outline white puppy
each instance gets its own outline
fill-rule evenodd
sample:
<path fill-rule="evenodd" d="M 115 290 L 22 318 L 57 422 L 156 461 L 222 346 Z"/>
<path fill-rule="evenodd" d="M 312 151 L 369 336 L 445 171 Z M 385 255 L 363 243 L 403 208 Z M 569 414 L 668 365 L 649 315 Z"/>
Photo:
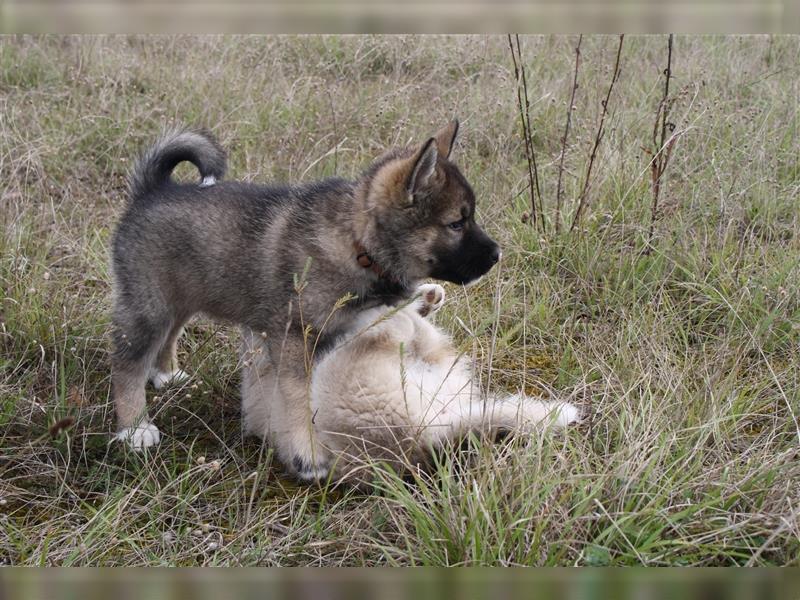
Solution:
<path fill-rule="evenodd" d="M 311 436 L 316 436 L 327 455 L 315 457 L 312 472 L 307 469 L 305 479 L 324 479 L 332 473 L 334 480 L 355 477 L 360 467 L 374 460 L 387 461 L 400 468 L 426 462 L 432 451 L 448 442 L 460 440 L 470 433 L 491 434 L 499 430 L 531 431 L 537 425 L 550 423 L 564 426 L 581 418 L 578 408 L 568 402 L 545 402 L 517 395 L 501 397 L 487 396 L 481 392 L 465 359 L 459 357 L 447 336 L 425 318 L 440 308 L 444 300 L 444 288 L 435 284 L 427 284 L 420 287 L 413 303 L 398 309 L 385 306 L 365 311 L 351 333 L 343 338 L 314 365 L 310 383 L 311 420 L 304 429 Z M 285 403 L 273 401 L 279 389 L 262 338 L 249 331 L 244 331 L 242 399 L 245 431 L 271 441 L 276 431 L 293 429 L 279 410 Z"/>

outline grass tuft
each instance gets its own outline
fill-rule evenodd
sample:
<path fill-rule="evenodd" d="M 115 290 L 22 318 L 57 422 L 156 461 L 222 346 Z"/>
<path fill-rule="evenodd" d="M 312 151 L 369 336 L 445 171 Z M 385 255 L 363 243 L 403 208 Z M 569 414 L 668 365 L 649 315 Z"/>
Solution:
<path fill-rule="evenodd" d="M 27 565 L 800 565 L 800 525 L 798 521 L 800 392 L 797 200 L 800 184 L 798 96 L 800 41 L 795 37 L 674 37 L 669 118 L 680 129 L 680 146 L 669 158 L 669 185 L 661 187 L 649 254 L 652 196 L 650 167 L 654 109 L 663 99 L 664 37 L 625 36 L 623 62 L 606 115 L 601 104 L 612 76 L 608 52 L 616 37 L 582 37 L 579 86 L 575 90 L 575 39 L 564 37 L 523 37 L 531 148 L 537 159 L 540 198 L 558 199 L 563 223 L 574 223 L 598 123 L 605 119 L 591 174 L 591 194 L 575 230 L 543 234 L 522 219 L 530 209 L 528 160 L 520 132 L 516 82 L 505 37 L 10 37 L 0 38 L 0 528 L 0 563 Z M 160 393 L 148 390 L 148 400 L 165 441 L 144 456 L 108 442 L 114 419 L 109 397 L 107 249 L 111 230 L 123 207 L 127 173 L 138 151 L 165 126 L 183 122 L 211 128 L 230 151 L 231 177 L 260 181 L 355 175 L 387 146 L 424 139 L 455 114 L 462 120 L 462 136 L 454 155 L 477 192 L 480 218 L 504 248 L 503 262 L 480 285 L 466 290 L 450 286 L 448 304 L 437 316 L 491 388 L 566 397 L 592 411 L 586 425 L 558 434 L 488 443 L 475 440 L 441 453 L 431 473 L 403 477 L 374 464 L 372 490 L 300 487 L 284 477 L 268 448 L 240 433 L 236 330 L 200 319 L 188 326 L 179 357 L 193 380 Z M 568 137 L 563 117 L 574 90 Z"/>

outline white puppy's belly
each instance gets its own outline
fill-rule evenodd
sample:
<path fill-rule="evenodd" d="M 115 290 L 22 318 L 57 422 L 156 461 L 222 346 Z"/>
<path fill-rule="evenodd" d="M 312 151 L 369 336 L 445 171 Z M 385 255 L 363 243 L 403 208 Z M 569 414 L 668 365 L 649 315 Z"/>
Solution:
<path fill-rule="evenodd" d="M 431 364 L 423 361 L 415 361 L 408 366 L 405 375 L 406 395 L 417 407 L 416 417 L 420 420 L 416 425 L 438 427 L 454 424 L 460 421 L 464 412 L 468 410 L 474 391 L 469 369 L 454 359 L 453 362 Z"/>

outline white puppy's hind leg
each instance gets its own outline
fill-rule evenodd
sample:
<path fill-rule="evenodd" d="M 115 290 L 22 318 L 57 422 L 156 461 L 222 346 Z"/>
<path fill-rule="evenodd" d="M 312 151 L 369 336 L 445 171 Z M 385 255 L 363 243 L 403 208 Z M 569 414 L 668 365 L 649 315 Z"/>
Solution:
<path fill-rule="evenodd" d="M 554 402 L 549 404 L 551 408 L 551 413 L 554 413 L 554 424 L 564 427 L 571 424 L 579 422 L 583 419 L 583 413 L 580 408 L 568 402 Z"/>
<path fill-rule="evenodd" d="M 580 408 L 566 401 L 544 401 L 528 398 L 524 396 L 515 395 L 493 401 L 489 400 L 484 413 L 478 417 L 481 427 L 487 429 L 515 429 L 530 430 L 534 427 L 542 425 L 552 425 L 556 427 L 565 427 L 573 423 L 579 422 L 583 416 Z"/>

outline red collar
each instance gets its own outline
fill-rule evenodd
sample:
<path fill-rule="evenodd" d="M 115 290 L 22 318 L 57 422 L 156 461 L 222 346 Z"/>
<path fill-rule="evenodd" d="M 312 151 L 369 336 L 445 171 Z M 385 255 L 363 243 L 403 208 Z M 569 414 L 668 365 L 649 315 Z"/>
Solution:
<path fill-rule="evenodd" d="M 371 257 L 364 246 L 360 242 L 356 241 L 352 243 L 356 253 L 356 260 L 359 266 L 365 269 L 369 269 L 379 277 L 394 280 L 394 278 Z"/>

